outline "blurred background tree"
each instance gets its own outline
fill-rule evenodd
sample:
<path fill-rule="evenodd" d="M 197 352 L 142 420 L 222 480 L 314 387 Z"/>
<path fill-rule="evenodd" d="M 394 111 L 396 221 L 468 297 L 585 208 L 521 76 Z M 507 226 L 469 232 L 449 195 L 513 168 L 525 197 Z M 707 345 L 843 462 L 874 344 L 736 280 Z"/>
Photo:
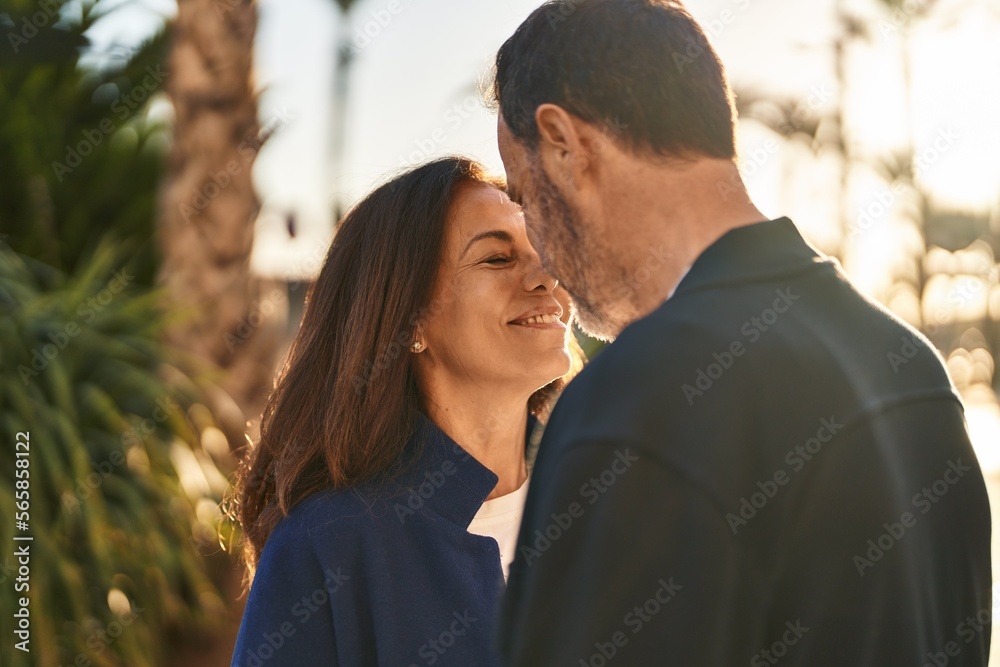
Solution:
<path fill-rule="evenodd" d="M 31 433 L 31 654 L 3 642 L 0 665 L 161 665 L 185 662 L 238 622 L 239 570 L 218 543 L 235 537 L 218 510 L 234 464 L 230 446 L 244 444 L 247 411 L 258 410 L 271 381 L 274 349 L 269 345 L 247 262 L 258 203 L 249 178 L 253 159 L 264 140 L 258 125 L 249 64 L 256 16 L 253 2 L 184 3 L 171 32 L 166 25 L 136 48 L 94 53 L 85 34 L 119 6 L 107 0 L 38 2 L 6 0 L 0 18 L 0 366 L 0 419 L 5 435 L 1 447 L 13 461 L 14 432 Z M 2 609 L 14 609 L 13 564 L 9 551 L 0 564 Z M 4 465 L 0 474 L 0 512 L 13 516 L 14 467 Z M 10 544 L 16 526 L 3 522 L 2 538 Z M 210 665 L 229 660 L 226 643 Z"/>
<path fill-rule="evenodd" d="M 189 0 L 180 3 L 172 27 L 166 91 L 173 110 L 173 139 L 161 196 L 158 235 L 163 254 L 158 276 L 166 286 L 171 308 L 179 313 L 167 327 L 167 339 L 196 357 L 211 362 L 224 393 L 212 397 L 233 446 L 242 446 L 247 420 L 260 412 L 272 383 L 275 357 L 285 325 L 265 296 L 274 289 L 250 273 L 249 261 L 260 204 L 252 183 L 252 166 L 267 137 L 258 120 L 252 69 L 252 50 L 257 21 L 256 7 L 251 0 Z M 235 407 L 225 400 L 228 395 L 235 401 Z"/>
<path fill-rule="evenodd" d="M 352 17 L 352 10 L 360 4 L 357 0 L 334 0 L 340 12 L 338 24 L 338 37 L 335 44 L 336 52 L 334 56 L 333 105 L 333 111 L 330 150 L 334 179 L 344 168 L 348 116 L 351 68 L 356 54 L 356 46 L 351 35 Z M 335 193 L 331 203 L 334 220 L 339 220 L 347 210 L 347 202 L 343 201 L 339 193 Z"/>
<path fill-rule="evenodd" d="M 889 268 L 889 287 L 875 296 L 908 322 L 922 330 L 945 355 L 958 388 L 980 395 L 986 403 L 994 403 L 1000 380 L 994 369 L 1000 350 L 1000 219 L 995 211 L 960 209 L 938 203 L 921 179 L 921 171 L 938 158 L 919 154 L 915 140 L 911 34 L 919 26 L 941 31 L 950 29 L 975 2 L 931 0 L 878 0 L 862 3 L 834 0 L 835 28 L 830 46 L 836 84 L 830 99 L 791 98 L 753 87 L 736 87 L 736 101 L 741 120 L 760 123 L 786 141 L 804 146 L 818 158 L 832 157 L 839 169 L 837 204 L 838 235 L 835 245 L 825 249 L 841 260 L 849 274 L 873 258 L 861 254 L 873 245 L 874 227 L 891 226 L 894 247 L 881 259 Z M 854 79 L 865 73 L 852 66 L 851 53 L 879 39 L 898 39 L 899 67 L 902 74 L 901 124 L 905 143 L 897 150 L 887 153 L 871 152 L 849 135 L 849 94 Z M 884 185 L 879 201 L 853 214 L 852 183 L 862 170 L 874 175 Z M 886 214 L 896 204 L 897 221 Z M 992 6 L 991 13 L 1000 18 L 1000 8 Z"/>
<path fill-rule="evenodd" d="M 162 31 L 135 49 L 108 54 L 103 68 L 84 68 L 77 66 L 88 41 L 84 34 L 102 15 L 103 2 L 73 3 L 75 11 L 63 18 L 64 0 L 38 4 L 29 0 L 5 0 L 6 13 L 0 15 L 0 107 L 3 111 L 0 135 L 0 228 L 7 236 L 7 243 L 20 252 L 69 273 L 92 254 L 105 231 L 110 240 L 131 243 L 130 252 L 138 258 L 136 282 L 149 286 L 155 278 L 156 250 L 153 236 L 157 187 L 163 172 L 163 153 L 169 139 L 164 124 L 145 118 L 146 103 L 162 88 L 167 41 Z"/>

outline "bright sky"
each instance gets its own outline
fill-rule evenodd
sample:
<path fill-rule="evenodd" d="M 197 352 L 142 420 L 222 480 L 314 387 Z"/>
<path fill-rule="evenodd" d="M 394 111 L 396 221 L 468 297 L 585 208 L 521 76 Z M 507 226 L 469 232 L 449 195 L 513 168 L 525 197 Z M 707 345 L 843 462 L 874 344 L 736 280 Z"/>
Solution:
<path fill-rule="evenodd" d="M 343 173 L 335 173 L 330 158 L 334 55 L 340 16 L 334 0 L 259 0 L 260 21 L 256 44 L 257 80 L 263 91 L 260 114 L 263 123 L 278 123 L 280 132 L 261 150 L 254 177 L 266 209 L 260 219 L 254 261 L 260 271 L 281 273 L 317 269 L 333 223 L 329 211 L 333 196 L 350 205 L 399 168 L 451 152 L 469 155 L 502 172 L 495 139 L 495 117 L 480 105 L 475 86 L 488 70 L 494 53 L 539 0 L 362 0 L 351 15 L 352 34 L 362 35 L 350 85 L 346 155 Z M 909 44 L 912 60 L 913 129 L 918 151 L 926 156 L 920 179 L 942 200 L 969 207 L 996 206 L 1000 189 L 1000 130 L 1000 90 L 986 73 L 1000 71 L 1000 17 L 986 8 L 990 0 L 940 0 L 939 17 L 917 27 Z M 747 85 L 813 101 L 827 109 L 837 89 L 829 45 L 834 32 L 833 0 L 691 0 L 686 4 L 710 34 L 736 88 Z M 810 159 L 801 147 L 779 144 L 761 127 L 748 122 L 740 127 L 742 165 L 752 196 L 766 215 L 790 215 L 821 248 L 833 241 L 837 171 L 832 163 Z M 879 153 L 906 140 L 900 32 L 874 12 L 878 0 L 844 0 L 870 17 L 871 44 L 857 49 L 848 64 L 853 86 L 849 96 L 848 129 L 859 152 Z M 91 33 L 99 49 L 110 42 L 133 44 L 175 9 L 169 0 L 144 0 L 123 5 Z M 885 189 L 885 183 L 858 177 L 849 215 L 855 217 Z M 292 241 L 284 230 L 282 215 L 294 210 L 301 233 Z M 918 8 L 932 0 L 906 0 L 905 7 Z"/>

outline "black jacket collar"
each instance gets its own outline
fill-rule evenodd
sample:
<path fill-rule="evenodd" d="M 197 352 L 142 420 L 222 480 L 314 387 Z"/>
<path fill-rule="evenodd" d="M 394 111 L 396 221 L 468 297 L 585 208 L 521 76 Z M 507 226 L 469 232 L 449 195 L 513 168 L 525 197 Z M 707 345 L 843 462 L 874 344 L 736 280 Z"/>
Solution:
<path fill-rule="evenodd" d="M 820 252 L 804 240 L 792 221 L 787 216 L 732 229 L 728 231 L 702 252 L 680 282 L 671 298 L 703 288 L 734 282 L 742 283 L 757 279 L 790 274 L 815 268 L 819 265 L 838 266 L 837 261 Z"/>
<path fill-rule="evenodd" d="M 423 413 L 419 413 L 418 426 L 407 446 L 407 451 L 416 453 L 417 457 L 407 468 L 399 480 L 405 495 L 402 501 L 415 510 L 425 507 L 464 528 L 468 526 L 499 480 L 498 476 L 482 464 L 458 444 Z M 526 426 L 526 443 L 537 423 L 537 419 L 529 413 Z M 418 448 L 421 438 L 424 442 L 423 449 Z"/>

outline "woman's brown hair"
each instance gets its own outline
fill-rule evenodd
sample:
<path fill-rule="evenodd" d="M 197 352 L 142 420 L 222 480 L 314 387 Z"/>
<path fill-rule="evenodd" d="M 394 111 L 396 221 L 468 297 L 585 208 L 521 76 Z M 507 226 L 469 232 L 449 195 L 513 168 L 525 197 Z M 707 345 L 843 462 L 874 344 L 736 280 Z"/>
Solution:
<path fill-rule="evenodd" d="M 445 223 L 457 184 L 480 183 L 503 190 L 504 182 L 488 175 L 480 164 L 462 157 L 448 157 L 419 166 L 376 188 L 341 219 L 318 278 L 309 291 L 300 328 L 263 413 L 258 442 L 245 454 L 234 484 L 234 512 L 243 530 L 243 555 L 251 580 L 261 552 L 275 524 L 309 494 L 328 488 L 347 488 L 391 474 L 402 460 L 405 448 L 416 427 L 422 404 L 408 350 L 417 326 L 436 306 L 431 301 L 445 237 Z M 529 401 L 529 410 L 543 421 L 563 384 L 582 367 L 582 352 L 572 339 L 574 362 L 571 373 L 536 391 Z"/>

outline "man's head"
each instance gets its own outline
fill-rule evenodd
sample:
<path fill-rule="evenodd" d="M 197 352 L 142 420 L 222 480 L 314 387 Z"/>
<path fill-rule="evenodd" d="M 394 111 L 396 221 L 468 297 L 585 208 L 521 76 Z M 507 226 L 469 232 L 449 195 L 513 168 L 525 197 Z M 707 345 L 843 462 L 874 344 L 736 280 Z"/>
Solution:
<path fill-rule="evenodd" d="M 528 235 L 546 266 L 571 293 L 581 326 L 597 337 L 612 339 L 628 318 L 621 303 L 635 287 L 635 254 L 620 247 L 622 229 L 615 218 L 638 193 L 629 185 L 648 172 L 647 167 L 682 171 L 701 160 L 733 160 L 735 110 L 722 65 L 700 27 L 680 3 L 666 0 L 551 0 L 533 12 L 499 50 L 491 96 L 499 109 L 498 138 L 513 200 L 523 205 Z"/>

